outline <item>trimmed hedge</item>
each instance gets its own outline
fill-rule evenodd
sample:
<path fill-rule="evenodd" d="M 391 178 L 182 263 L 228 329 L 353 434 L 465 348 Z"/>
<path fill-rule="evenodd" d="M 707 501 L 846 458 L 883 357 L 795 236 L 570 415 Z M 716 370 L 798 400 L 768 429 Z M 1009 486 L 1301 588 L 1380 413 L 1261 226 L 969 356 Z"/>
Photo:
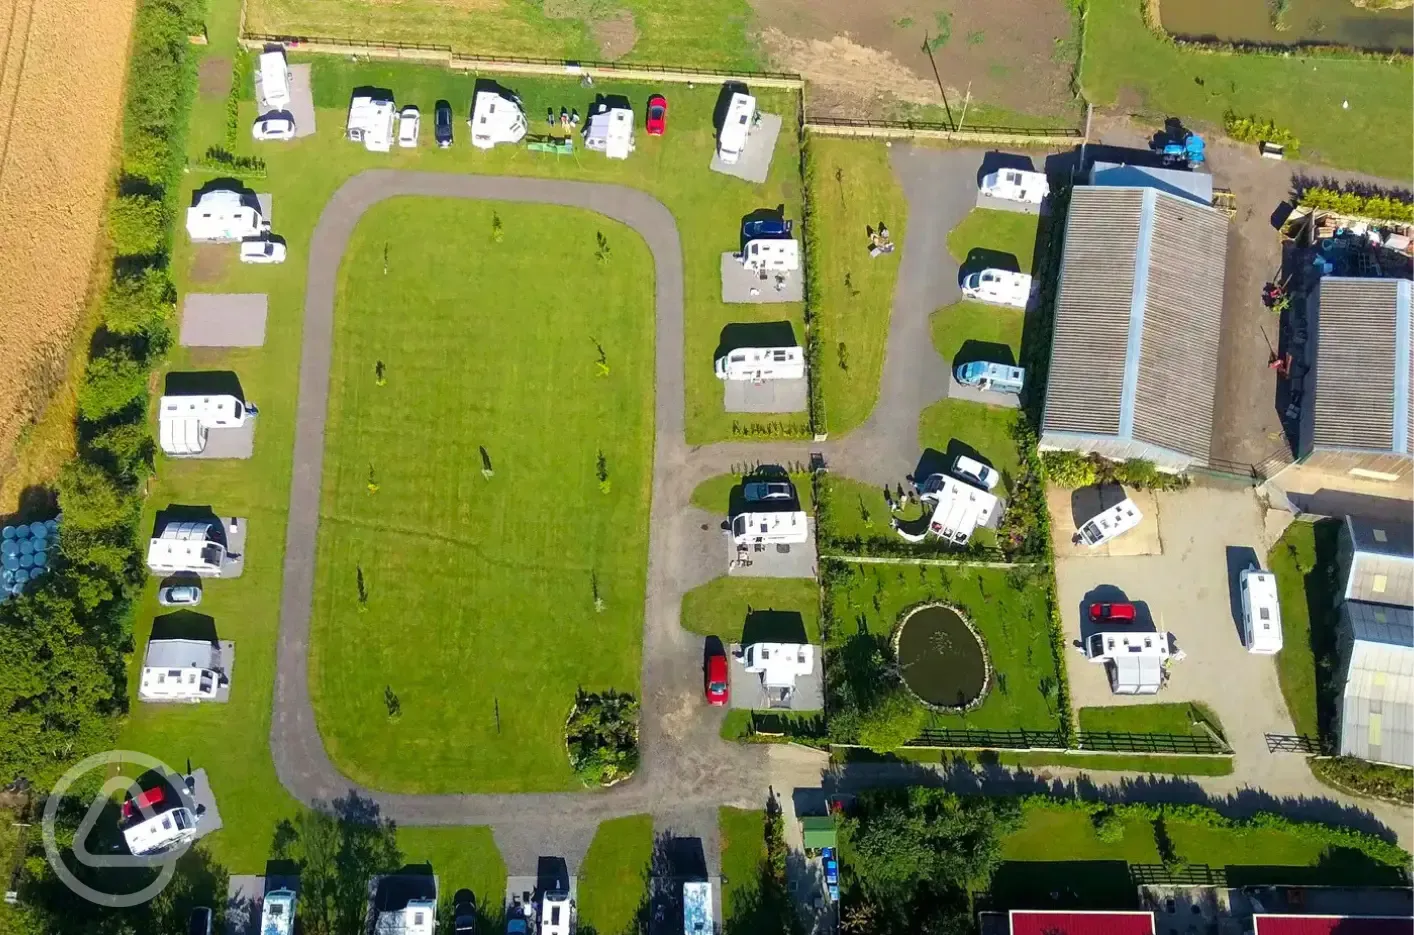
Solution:
<path fill-rule="evenodd" d="M 1302 190 L 1298 198 L 1299 205 L 1349 216 L 1396 222 L 1414 222 L 1414 202 L 1406 197 L 1376 193 L 1366 193 L 1339 190 L 1326 187 L 1310 187 Z"/>

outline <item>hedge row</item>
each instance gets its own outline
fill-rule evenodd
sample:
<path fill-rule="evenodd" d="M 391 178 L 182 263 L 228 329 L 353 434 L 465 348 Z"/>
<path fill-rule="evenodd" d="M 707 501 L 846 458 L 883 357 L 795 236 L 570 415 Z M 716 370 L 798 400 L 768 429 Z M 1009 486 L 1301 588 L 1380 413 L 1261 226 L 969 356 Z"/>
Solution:
<path fill-rule="evenodd" d="M 1298 198 L 1298 204 L 1310 208 L 1330 211 L 1349 216 L 1396 222 L 1414 222 L 1414 202 L 1408 198 L 1381 194 L 1367 194 L 1351 191 L 1345 191 L 1323 187 L 1310 187 L 1303 189 Z"/>
<path fill-rule="evenodd" d="M 38 588 L 0 607 L 4 646 L 0 656 L 0 708 L 19 714 L 0 740 L 0 779 L 24 776 L 42 783 L 76 758 L 109 745 L 127 698 L 125 653 L 131 648 L 131 599 L 145 578 L 137 543 L 143 485 L 152 470 L 154 447 L 148 424 L 148 375 L 159 366 L 172 338 L 175 290 L 168 271 L 172 223 L 184 160 L 186 124 L 196 85 L 195 61 L 187 37 L 201 28 L 203 0 L 141 0 L 136 16 L 124 116 L 121 165 L 107 223 L 115 254 L 113 277 L 102 303 L 102 319 L 79 391 L 78 453 L 61 471 L 57 486 L 64 532 L 54 570 Z"/>
<path fill-rule="evenodd" d="M 804 293 L 807 320 L 804 350 L 808 377 L 808 416 L 813 433 L 826 434 L 828 429 L 821 375 L 821 341 L 816 313 L 821 305 L 819 278 L 822 263 L 819 242 L 812 234 L 816 218 L 810 195 L 813 190 L 816 164 L 811 152 L 810 140 L 808 136 L 802 141 L 802 227 L 805 250 Z"/>

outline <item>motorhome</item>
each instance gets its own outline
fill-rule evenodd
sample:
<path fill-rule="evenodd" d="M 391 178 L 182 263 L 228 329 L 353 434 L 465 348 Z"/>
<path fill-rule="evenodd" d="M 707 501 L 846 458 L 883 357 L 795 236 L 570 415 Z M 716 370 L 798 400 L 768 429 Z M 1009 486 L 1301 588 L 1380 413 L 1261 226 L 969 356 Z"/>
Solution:
<path fill-rule="evenodd" d="M 763 687 L 768 693 L 774 690 L 793 690 L 799 677 L 810 675 L 814 671 L 815 657 L 815 647 L 810 644 L 778 643 L 763 642 L 746 645 L 742 651 L 742 662 L 746 673 L 759 675 Z"/>
<path fill-rule="evenodd" d="M 985 526 L 992 522 L 999 507 L 999 499 L 986 491 L 940 473 L 931 475 L 925 482 L 920 494 L 920 500 L 925 506 L 933 505 L 933 513 L 928 525 L 928 532 L 952 544 L 965 545 L 979 526 Z"/>
<path fill-rule="evenodd" d="M 259 57 L 259 74 L 261 81 L 261 97 L 267 110 L 286 110 L 291 102 L 290 75 L 284 51 L 280 49 L 272 49 L 262 53 Z"/>
<path fill-rule="evenodd" d="M 164 453 L 174 456 L 188 456 L 201 453 L 205 448 L 209 430 L 213 428 L 238 428 L 246 423 L 246 411 L 243 401 L 232 395 L 192 396 L 162 396 L 159 401 L 159 444 Z"/>
<path fill-rule="evenodd" d="M 258 935 L 294 935 L 294 923 L 297 895 L 293 890 L 286 888 L 279 888 L 266 893 L 263 898 L 261 920 Z"/>
<path fill-rule="evenodd" d="M 196 522 L 167 522 L 159 535 L 150 539 L 147 555 L 147 567 L 156 574 L 193 573 L 203 577 L 218 577 L 227 554 L 217 522 L 200 521 Z"/>
<path fill-rule="evenodd" d="M 1024 368 L 992 362 L 974 361 L 957 366 L 953 372 L 958 383 L 979 389 L 1002 393 L 1018 394 L 1023 390 L 1025 374 Z"/>
<path fill-rule="evenodd" d="M 215 698 L 224 679 L 219 645 L 205 640 L 179 639 L 154 639 L 149 642 L 140 679 L 138 698 L 144 701 L 176 701 L 194 703 Z"/>
<path fill-rule="evenodd" d="M 980 194 L 986 197 L 1037 205 L 1041 204 L 1049 193 L 1049 185 L 1044 173 L 1023 170 L 1004 169 L 985 175 L 979 188 Z"/>
<path fill-rule="evenodd" d="M 802 379 L 805 375 L 805 361 L 803 348 L 797 346 L 760 348 L 750 347 L 737 348 L 716 359 L 714 368 L 717 378 L 725 380 L 750 381 L 756 383 L 778 379 Z"/>
<path fill-rule="evenodd" d="M 1090 547 L 1097 547 L 1134 528 L 1142 521 L 1143 517 L 1136 505 L 1126 497 L 1125 499 L 1095 516 L 1081 525 L 1076 537 L 1078 541 Z"/>
<path fill-rule="evenodd" d="M 1167 633 L 1098 632 L 1089 636 L 1084 645 L 1085 655 L 1092 663 L 1105 664 L 1112 693 L 1122 695 L 1156 694 L 1162 686 L 1164 679 L 1164 665 L 1170 659 L 1169 640 Z"/>
<path fill-rule="evenodd" d="M 129 851 L 133 856 L 143 856 L 163 853 L 195 839 L 197 831 L 197 817 L 184 804 L 170 784 L 164 782 L 126 800 L 120 808 L 119 827 Z"/>
<path fill-rule="evenodd" d="M 759 545 L 789 545 L 806 543 L 810 537 L 807 513 L 800 511 L 778 511 L 761 513 L 741 513 L 731 520 L 731 530 L 734 542 L 739 547 Z"/>
<path fill-rule="evenodd" d="M 635 148 L 634 135 L 634 115 L 630 108 L 612 107 L 600 102 L 586 124 L 584 132 L 586 148 L 603 153 L 609 158 L 626 159 Z"/>
<path fill-rule="evenodd" d="M 764 273 L 773 272 L 794 272 L 800 268 L 799 242 L 790 238 L 751 239 L 744 245 L 740 254 L 742 265 L 747 269 Z"/>
<path fill-rule="evenodd" d="M 346 131 L 348 140 L 364 145 L 367 150 L 377 152 L 389 152 L 393 143 L 396 106 L 390 95 L 357 95 L 352 98 L 349 110 Z"/>
<path fill-rule="evenodd" d="M 1274 654 L 1280 651 L 1283 645 L 1282 627 L 1275 575 L 1271 571 L 1259 569 L 1255 564 L 1240 572 L 1239 576 L 1243 629 L 1243 641 L 1248 651 L 1255 654 Z"/>
<path fill-rule="evenodd" d="M 264 218 L 258 201 L 254 195 L 231 189 L 214 189 L 201 194 L 194 205 L 187 209 L 186 229 L 192 241 L 217 242 L 233 242 L 266 235 L 272 226 Z"/>
<path fill-rule="evenodd" d="M 1032 277 L 1026 274 L 990 268 L 965 276 L 961 288 L 965 297 L 979 301 L 1022 309 L 1027 307 L 1032 292 Z"/>
<path fill-rule="evenodd" d="M 714 935 L 714 919 L 712 910 L 711 883 L 704 881 L 685 881 L 682 885 L 683 923 L 683 935 Z"/>
<path fill-rule="evenodd" d="M 756 118 L 756 99 L 748 94 L 738 92 L 732 94 L 718 135 L 717 156 L 721 163 L 730 165 L 737 163 L 746 145 L 751 128 Z"/>
<path fill-rule="evenodd" d="M 513 144 L 519 142 L 526 136 L 528 125 L 524 112 L 517 98 L 492 91 L 479 91 L 475 95 L 471 117 L 468 121 L 471 132 L 471 142 L 474 147 L 488 150 L 501 143 Z"/>
<path fill-rule="evenodd" d="M 541 894 L 539 918 L 539 935 L 570 935 L 574 931 L 573 924 L 575 907 L 570 893 L 566 890 L 548 890 Z"/>

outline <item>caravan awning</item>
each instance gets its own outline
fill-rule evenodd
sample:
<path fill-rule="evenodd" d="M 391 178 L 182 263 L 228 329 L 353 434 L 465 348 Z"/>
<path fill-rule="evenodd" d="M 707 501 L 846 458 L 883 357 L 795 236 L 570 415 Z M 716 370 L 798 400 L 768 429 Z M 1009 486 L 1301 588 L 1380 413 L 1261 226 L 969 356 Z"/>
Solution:
<path fill-rule="evenodd" d="M 1157 656 L 1111 656 L 1114 667 L 1114 677 L 1113 691 L 1117 694 L 1153 694 L 1158 692 L 1162 683 L 1162 662 Z"/>
<path fill-rule="evenodd" d="M 832 848 L 836 846 L 836 832 L 833 819 L 829 817 L 817 816 L 809 816 L 800 818 L 803 835 L 803 844 L 806 850 L 817 850 L 827 847 Z"/>

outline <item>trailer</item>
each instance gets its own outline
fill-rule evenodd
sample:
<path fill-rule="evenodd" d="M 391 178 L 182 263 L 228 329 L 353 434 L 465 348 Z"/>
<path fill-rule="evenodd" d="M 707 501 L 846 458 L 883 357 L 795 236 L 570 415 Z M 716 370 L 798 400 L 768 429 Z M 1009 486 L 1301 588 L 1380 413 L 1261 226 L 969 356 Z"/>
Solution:
<path fill-rule="evenodd" d="M 159 535 L 150 539 L 146 560 L 148 568 L 155 574 L 192 573 L 205 577 L 218 577 L 227 554 L 218 524 L 213 522 L 167 522 Z"/>
<path fill-rule="evenodd" d="M 1032 276 L 1022 273 L 990 268 L 969 275 L 963 279 L 961 288 L 965 297 L 984 302 L 1026 310 L 1032 291 Z"/>
<path fill-rule="evenodd" d="M 241 400 L 232 395 L 213 395 L 209 396 L 162 396 L 159 401 L 159 443 L 164 453 L 176 456 L 199 454 L 204 451 L 210 428 L 233 428 L 243 426 L 246 420 L 246 408 Z"/>
<path fill-rule="evenodd" d="M 1244 643 L 1249 653 L 1270 655 L 1279 652 L 1283 645 L 1283 634 L 1275 574 L 1268 570 L 1263 570 L 1254 564 L 1239 573 L 1239 587 L 1241 598 Z"/>
<path fill-rule="evenodd" d="M 756 119 L 756 99 L 749 94 L 737 92 L 731 96 L 718 136 L 717 157 L 722 163 L 729 165 L 737 163 L 746 145 L 750 130 Z"/>

